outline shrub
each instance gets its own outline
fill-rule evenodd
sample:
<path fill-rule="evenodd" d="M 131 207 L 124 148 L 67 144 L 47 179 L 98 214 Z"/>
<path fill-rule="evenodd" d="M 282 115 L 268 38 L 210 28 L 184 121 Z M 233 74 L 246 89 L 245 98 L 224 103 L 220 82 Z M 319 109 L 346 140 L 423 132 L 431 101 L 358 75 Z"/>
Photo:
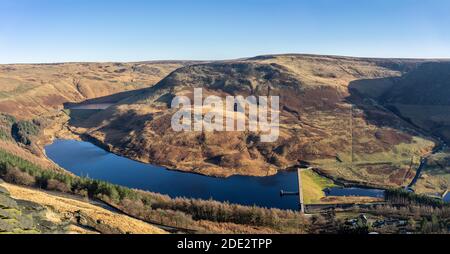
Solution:
<path fill-rule="evenodd" d="M 1 113 L 0 114 L 0 122 L 2 122 L 12 124 L 17 121 L 16 120 L 15 117 L 7 114 Z"/>
<path fill-rule="evenodd" d="M 3 140 L 7 140 L 11 139 L 10 134 L 9 136 L 9 132 L 8 134 L 4 129 L 0 128 L 0 139 Z"/>
<path fill-rule="evenodd" d="M 88 198 L 88 193 L 87 191 L 83 189 L 79 189 L 79 190 L 74 191 L 74 193 L 81 196 L 85 198 Z"/>
<path fill-rule="evenodd" d="M 213 200 L 206 200 L 179 198 L 173 199 L 168 196 L 155 193 L 137 191 L 132 189 L 102 181 L 79 177 L 42 168 L 28 161 L 0 149 L 0 175 L 4 175 L 6 181 L 29 186 L 35 185 L 41 188 L 76 194 L 86 197 L 94 197 L 119 207 L 123 211 L 147 221 L 152 222 L 156 221 L 167 225 L 189 227 L 195 227 L 195 221 L 204 220 L 216 222 L 227 222 L 252 226 L 265 226 L 293 233 L 304 232 L 307 221 L 304 216 L 297 212 L 277 209 L 270 209 L 217 202 Z"/>
<path fill-rule="evenodd" d="M 48 190 L 54 190 L 67 193 L 68 192 L 70 192 L 70 187 L 68 186 L 64 183 L 54 179 L 49 179 L 47 182 L 47 186 L 46 186 Z"/>
<path fill-rule="evenodd" d="M 126 207 L 127 212 L 135 216 L 145 216 L 146 212 L 148 209 L 141 200 L 131 200 L 126 198 L 122 200 L 121 200 L 119 205 L 122 207 Z"/>
<path fill-rule="evenodd" d="M 9 182 L 21 185 L 29 186 L 33 186 L 35 183 L 35 178 L 27 173 L 20 170 L 14 167 L 7 167 L 4 176 L 4 180 L 8 181 Z"/>
<path fill-rule="evenodd" d="M 12 133 L 15 139 L 19 142 L 26 145 L 30 145 L 32 141 L 31 141 L 33 136 L 36 136 L 39 132 L 40 131 L 39 127 L 32 122 L 26 121 L 18 121 L 12 125 Z"/>

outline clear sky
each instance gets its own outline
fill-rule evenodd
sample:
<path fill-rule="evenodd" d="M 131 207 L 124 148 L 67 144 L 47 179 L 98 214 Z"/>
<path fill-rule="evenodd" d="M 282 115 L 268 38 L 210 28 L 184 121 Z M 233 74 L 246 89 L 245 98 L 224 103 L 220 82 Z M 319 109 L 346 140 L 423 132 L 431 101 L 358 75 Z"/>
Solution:
<path fill-rule="evenodd" d="M 304 0 L 156 0 L 0 0 L 0 63 L 87 61 L 126 61 L 180 59 L 228 59 L 278 53 L 304 53 L 383 57 L 450 57 L 450 1 L 446 0 Z"/>

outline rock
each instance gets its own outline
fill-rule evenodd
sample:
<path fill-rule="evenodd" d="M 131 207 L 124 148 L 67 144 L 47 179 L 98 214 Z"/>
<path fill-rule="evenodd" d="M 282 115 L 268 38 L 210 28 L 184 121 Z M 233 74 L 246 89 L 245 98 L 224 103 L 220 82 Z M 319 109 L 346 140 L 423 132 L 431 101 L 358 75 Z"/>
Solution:
<path fill-rule="evenodd" d="M 46 220 L 43 220 L 38 223 L 39 226 L 45 228 L 46 230 L 55 231 L 58 229 L 58 225 L 50 221 Z"/>
<path fill-rule="evenodd" d="M 14 228 L 14 224 L 13 224 L 8 220 L 0 219 L 0 232 L 13 232 Z"/>
<path fill-rule="evenodd" d="M 2 188 L 0 191 L 0 233 L 16 233 L 20 234 L 41 233 L 65 233 L 67 225 L 71 223 L 70 219 L 64 219 L 60 222 L 53 222 L 48 220 L 47 215 L 49 211 L 47 208 L 34 202 L 20 200 L 16 200 L 10 196 L 6 189 Z M 86 226 L 95 228 L 95 221 L 80 213 L 78 217 L 80 222 L 85 224 Z"/>
<path fill-rule="evenodd" d="M 20 211 L 18 211 L 14 209 L 1 209 L 0 207 L 0 219 L 14 219 L 20 216 Z"/>
<path fill-rule="evenodd" d="M 37 212 L 44 211 L 46 208 L 37 203 L 29 201 L 23 200 L 16 200 L 17 204 L 23 209 L 29 211 L 35 211 Z"/>
<path fill-rule="evenodd" d="M 101 220 L 95 220 L 90 217 L 86 214 L 80 211 L 76 211 L 75 214 L 76 221 L 79 225 L 93 229 L 98 232 L 99 232 L 103 234 L 122 234 L 125 233 L 116 228 L 110 226 L 106 224 Z"/>
<path fill-rule="evenodd" d="M 19 208 L 15 200 L 11 198 L 10 197 L 3 194 L 0 194 L 0 208 L 8 209 L 7 208 L 17 209 Z"/>
<path fill-rule="evenodd" d="M 76 220 L 76 222 L 82 226 L 91 226 L 88 224 L 90 224 L 86 216 L 83 212 L 79 211 L 76 211 L 74 216 Z"/>
<path fill-rule="evenodd" d="M 3 189 L 2 189 L 0 193 L 0 232 L 6 232 L 11 233 L 24 232 L 35 229 L 35 225 L 31 216 L 32 215 L 25 215 L 15 200 L 9 196 L 9 193 Z"/>
<path fill-rule="evenodd" d="M 98 224 L 94 225 L 94 227 L 97 231 L 103 234 L 124 234 L 124 232 L 116 228 L 110 226 L 106 224 Z"/>
<path fill-rule="evenodd" d="M 0 195 L 3 194 L 4 195 L 8 195 L 9 196 L 10 195 L 9 191 L 5 188 L 1 186 L 0 187 Z"/>
<path fill-rule="evenodd" d="M 16 217 L 17 225 L 20 229 L 26 230 L 30 230 L 35 228 L 35 225 L 33 219 L 32 220 L 31 216 L 21 216 L 17 218 Z"/>

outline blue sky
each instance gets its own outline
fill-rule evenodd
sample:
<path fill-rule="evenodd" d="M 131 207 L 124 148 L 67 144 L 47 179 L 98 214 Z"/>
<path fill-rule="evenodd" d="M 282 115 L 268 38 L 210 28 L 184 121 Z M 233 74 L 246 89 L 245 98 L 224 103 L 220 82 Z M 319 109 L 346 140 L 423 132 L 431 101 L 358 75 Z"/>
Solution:
<path fill-rule="evenodd" d="M 284 0 L 142 0 L 0 0 L 0 63 L 87 61 L 122 61 L 184 59 L 228 59 L 275 53 L 304 53 L 383 57 L 450 57 L 450 0 L 374 0 L 370 1 L 352 0 Z"/>

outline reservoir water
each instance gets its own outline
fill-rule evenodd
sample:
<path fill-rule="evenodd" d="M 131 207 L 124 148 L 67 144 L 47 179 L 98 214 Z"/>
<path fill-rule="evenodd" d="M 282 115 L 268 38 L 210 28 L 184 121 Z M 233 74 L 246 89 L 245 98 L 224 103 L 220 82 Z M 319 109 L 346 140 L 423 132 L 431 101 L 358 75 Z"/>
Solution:
<path fill-rule="evenodd" d="M 182 197 L 206 199 L 211 199 L 246 205 L 254 205 L 265 207 L 298 210 L 298 196 L 279 196 L 280 190 L 291 191 L 297 191 L 297 171 L 284 171 L 272 176 L 261 177 L 243 176 L 234 176 L 227 178 L 218 178 L 183 172 L 168 170 L 163 167 L 138 162 L 106 151 L 88 142 L 69 140 L 56 140 L 50 145 L 46 146 L 45 150 L 48 157 L 62 167 L 79 176 L 87 176 L 94 179 L 103 180 L 119 185 L 165 194 L 174 197 Z M 379 197 L 381 190 L 369 190 L 358 188 L 331 188 L 327 195 L 346 196 L 372 196 Z"/>
<path fill-rule="evenodd" d="M 448 193 L 443 197 L 443 201 L 447 203 L 450 203 L 450 193 Z"/>
<path fill-rule="evenodd" d="M 183 197 L 207 199 L 211 199 L 246 205 L 256 205 L 264 207 L 273 207 L 285 209 L 297 209 L 297 196 L 286 196 L 280 197 L 279 193 L 281 189 L 288 190 L 297 190 L 297 179 L 296 172 L 282 172 L 273 176 L 264 177 L 234 176 L 227 178 L 218 178 L 183 172 L 167 170 L 165 168 L 139 162 L 108 152 L 90 143 L 72 140 L 56 140 L 53 144 L 46 146 L 45 150 L 48 157 L 62 167 L 79 176 L 87 176 L 94 179 L 104 180 L 119 185 L 166 194 L 172 197 Z"/>
<path fill-rule="evenodd" d="M 114 104 L 110 103 L 98 103 L 96 104 L 85 104 L 77 105 L 69 107 L 68 107 L 69 109 L 86 110 L 102 110 L 106 109 Z"/>
<path fill-rule="evenodd" d="M 365 196 L 370 197 L 383 198 L 384 196 L 384 190 L 378 189 L 363 188 L 349 187 L 345 188 L 341 187 L 334 187 L 332 188 L 328 188 L 324 190 L 325 194 L 328 196 Z"/>

